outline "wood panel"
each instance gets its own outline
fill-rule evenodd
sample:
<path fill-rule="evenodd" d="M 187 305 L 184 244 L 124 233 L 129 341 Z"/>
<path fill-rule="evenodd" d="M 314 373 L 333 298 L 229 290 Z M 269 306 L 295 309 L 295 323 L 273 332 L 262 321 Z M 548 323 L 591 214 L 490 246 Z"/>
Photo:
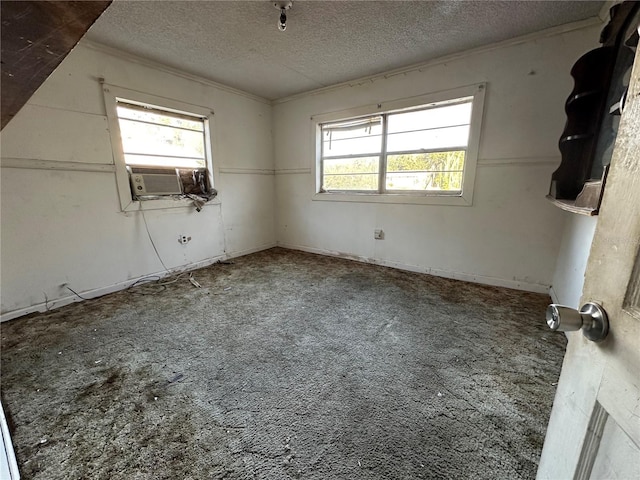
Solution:
<path fill-rule="evenodd" d="M 1 38 L 2 87 L 1 92 L 1 126 L 2 130 L 16 114 L 77 43 L 95 21 L 109 5 L 111 1 L 4 1 L 0 2 L 2 23 Z"/>

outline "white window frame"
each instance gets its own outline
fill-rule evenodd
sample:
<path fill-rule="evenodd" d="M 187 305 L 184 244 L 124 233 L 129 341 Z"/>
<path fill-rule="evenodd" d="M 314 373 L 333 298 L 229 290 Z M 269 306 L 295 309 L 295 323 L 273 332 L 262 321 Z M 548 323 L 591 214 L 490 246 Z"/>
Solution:
<path fill-rule="evenodd" d="M 313 200 L 326 201 L 420 204 L 472 206 L 475 179 L 481 133 L 486 82 L 473 85 L 397 100 L 312 116 L 312 135 L 314 158 L 313 167 L 314 191 Z M 321 128 L 322 124 L 384 113 L 393 113 L 404 110 L 418 109 L 442 102 L 458 99 L 465 97 L 473 97 L 469 139 L 466 150 L 462 192 L 453 194 L 443 191 L 395 191 L 386 193 L 349 191 L 331 192 L 322 191 L 322 141 Z"/>
<path fill-rule="evenodd" d="M 106 83 L 102 83 L 107 118 L 108 122 L 114 162 L 117 188 L 120 202 L 121 211 L 126 212 L 142 210 L 152 210 L 181 207 L 192 205 L 193 201 L 189 199 L 172 197 L 143 200 L 135 200 L 131 192 L 130 181 L 124 154 L 118 117 L 116 108 L 118 100 L 125 102 L 147 105 L 170 112 L 201 117 L 204 123 L 206 167 L 209 183 L 213 189 L 215 185 L 215 179 L 218 178 L 217 163 L 212 160 L 217 157 L 214 153 L 214 145 L 211 134 L 213 127 L 213 110 L 209 108 L 180 101 L 145 93 Z M 211 204 L 221 203 L 217 198 L 206 203 Z"/>

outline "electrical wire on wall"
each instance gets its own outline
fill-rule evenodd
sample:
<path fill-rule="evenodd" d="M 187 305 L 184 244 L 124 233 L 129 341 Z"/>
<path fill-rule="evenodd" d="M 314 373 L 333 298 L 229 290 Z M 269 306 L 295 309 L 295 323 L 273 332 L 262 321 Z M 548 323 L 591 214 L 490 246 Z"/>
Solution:
<path fill-rule="evenodd" d="M 146 231 L 149 239 L 156 255 L 158 259 L 167 273 L 169 273 L 169 269 L 167 268 L 160 255 L 151 235 L 149 229 L 144 211 L 144 210 L 141 209 L 139 210 L 142 216 Z"/>
<path fill-rule="evenodd" d="M 132 283 L 128 288 L 129 292 L 144 295 L 151 295 L 160 293 L 166 290 L 167 286 L 175 283 L 186 277 L 193 286 L 201 289 L 201 285 L 194 279 L 192 271 L 191 273 L 184 272 L 168 278 L 160 275 L 149 275 L 141 278 Z M 140 209 L 146 232 L 155 253 L 158 259 L 167 273 L 171 273 L 165 264 L 161 257 L 150 232 L 144 211 Z"/>
<path fill-rule="evenodd" d="M 71 288 L 67 285 L 65 285 L 65 288 L 71 292 L 80 299 L 83 300 L 88 300 L 88 298 L 84 297 Z"/>
<path fill-rule="evenodd" d="M 226 255 L 227 253 L 227 236 L 225 227 L 224 216 L 222 206 L 220 206 L 219 213 L 219 217 L 222 235 L 223 243 L 223 254 Z"/>
<path fill-rule="evenodd" d="M 166 266 L 161 257 L 150 233 L 144 211 L 140 209 L 140 212 L 142 216 L 146 232 L 156 255 L 158 259 L 167 273 L 170 273 L 168 268 Z M 151 275 L 138 280 L 128 287 L 129 288 L 140 285 L 140 284 L 154 281 L 153 278 L 155 278 L 157 282 L 162 278 L 157 275 Z M 177 282 L 184 274 L 180 274 L 172 280 L 160 283 L 156 283 L 156 286 L 163 290 L 165 289 L 167 285 Z M 68 284 L 64 284 L 63 286 L 81 300 L 88 300 L 88 298 L 84 297 L 75 290 L 71 288 Z M 45 307 L 48 312 L 49 310 L 49 300 L 45 292 Z M 195 280 L 190 275 L 190 281 L 195 282 Z"/>

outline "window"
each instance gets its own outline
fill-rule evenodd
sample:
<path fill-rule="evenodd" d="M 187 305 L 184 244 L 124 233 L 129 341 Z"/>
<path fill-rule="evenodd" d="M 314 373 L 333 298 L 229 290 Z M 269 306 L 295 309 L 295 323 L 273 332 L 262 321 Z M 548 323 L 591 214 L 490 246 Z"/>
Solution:
<path fill-rule="evenodd" d="M 374 106 L 376 112 L 340 118 L 340 114 L 316 117 L 317 175 L 318 182 L 316 199 L 332 199 L 352 201 L 380 201 L 386 201 L 391 197 L 422 197 L 428 200 L 415 203 L 435 203 L 470 204 L 477 156 L 484 84 L 439 94 Z M 442 200 L 431 202 L 428 197 L 451 197 L 452 201 Z"/>
<path fill-rule="evenodd" d="M 183 168 L 206 168 L 205 141 L 205 118 L 193 115 L 187 115 L 169 111 L 149 105 L 137 104 L 127 100 L 117 99 L 117 104 L 116 108 L 125 163 L 129 166 L 147 166 Z"/>
<path fill-rule="evenodd" d="M 210 109 L 165 98 L 153 96 L 111 85 L 103 84 L 103 89 L 112 145 L 120 203 L 123 211 L 164 208 L 188 205 L 190 201 L 184 200 L 184 194 L 192 193 L 201 194 L 207 197 L 213 187 L 214 175 L 212 161 L 212 147 L 210 137 L 212 114 Z"/>

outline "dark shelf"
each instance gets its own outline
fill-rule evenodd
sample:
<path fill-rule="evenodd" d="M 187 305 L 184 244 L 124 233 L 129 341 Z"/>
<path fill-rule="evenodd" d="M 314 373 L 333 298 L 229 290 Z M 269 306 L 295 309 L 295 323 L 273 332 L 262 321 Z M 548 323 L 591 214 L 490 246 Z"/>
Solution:
<path fill-rule="evenodd" d="M 619 114 L 620 100 L 625 91 L 637 41 L 637 27 L 640 22 L 640 1 L 623 1 L 610 9 L 610 21 L 602 32 L 600 40 L 601 46 L 582 55 L 571 68 L 571 75 L 574 80 L 574 86 L 564 105 L 567 120 L 558 144 L 562 159 L 560 165 L 552 174 L 549 194 L 554 204 L 565 210 L 588 215 L 595 215 L 601 199 L 600 189 L 593 184 L 606 181 L 606 169 L 611 159 L 618 123 L 612 115 Z"/>
<path fill-rule="evenodd" d="M 578 207 L 575 205 L 576 201 L 574 200 L 565 200 L 557 199 L 550 195 L 547 195 L 546 198 L 553 204 L 559 208 L 574 213 L 589 216 L 593 216 L 598 215 L 598 208 L 582 207 Z"/>
<path fill-rule="evenodd" d="M 591 133 L 582 133 L 584 134 L 580 134 L 568 135 L 560 139 L 560 143 L 575 141 L 583 140 L 591 138 L 595 134 Z"/>
<path fill-rule="evenodd" d="M 566 102 L 566 109 L 582 101 L 587 100 L 593 100 L 597 99 L 597 95 L 603 93 L 602 90 L 592 90 L 576 94 L 568 98 Z"/>

